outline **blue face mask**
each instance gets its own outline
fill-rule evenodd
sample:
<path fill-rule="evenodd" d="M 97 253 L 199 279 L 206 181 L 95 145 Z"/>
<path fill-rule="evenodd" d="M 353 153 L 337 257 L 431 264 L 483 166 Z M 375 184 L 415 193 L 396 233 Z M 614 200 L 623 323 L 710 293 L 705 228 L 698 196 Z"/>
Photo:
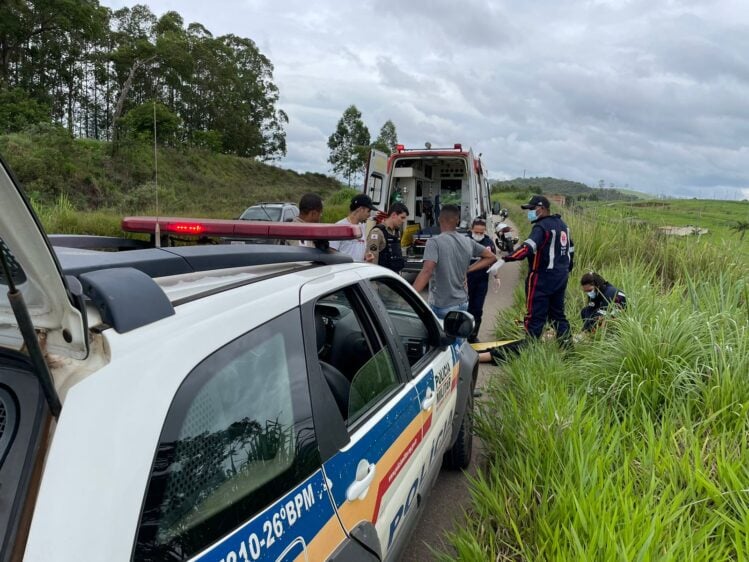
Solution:
<path fill-rule="evenodd" d="M 594 288 L 594 290 L 589 291 L 586 293 L 588 297 L 593 298 L 595 298 L 597 294 L 597 292 Z"/>
<path fill-rule="evenodd" d="M 535 221 L 537 218 L 536 210 L 534 208 L 533 210 L 529 210 L 527 213 L 528 220 L 531 222 Z"/>

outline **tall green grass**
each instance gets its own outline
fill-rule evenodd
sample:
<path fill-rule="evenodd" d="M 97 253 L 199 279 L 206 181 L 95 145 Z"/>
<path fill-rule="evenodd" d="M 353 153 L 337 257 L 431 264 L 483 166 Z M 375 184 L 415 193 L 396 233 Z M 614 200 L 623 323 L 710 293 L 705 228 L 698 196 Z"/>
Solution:
<path fill-rule="evenodd" d="M 554 343 L 536 343 L 494 375 L 477 416 L 476 431 L 483 442 L 488 465 L 471 480 L 472 506 L 464 526 L 449 536 L 456 555 L 459 560 L 749 560 L 749 267 L 724 247 L 660 237 L 648 226 L 626 229 L 574 215 L 567 216 L 577 245 L 577 264 L 568 289 L 568 312 L 578 330 L 583 298 L 576 279 L 587 269 L 594 268 L 628 293 L 629 309 L 571 352 L 562 353 Z M 512 318 L 521 315 L 522 298 L 518 296 L 516 309 L 501 316 L 498 334 L 512 327 Z"/>

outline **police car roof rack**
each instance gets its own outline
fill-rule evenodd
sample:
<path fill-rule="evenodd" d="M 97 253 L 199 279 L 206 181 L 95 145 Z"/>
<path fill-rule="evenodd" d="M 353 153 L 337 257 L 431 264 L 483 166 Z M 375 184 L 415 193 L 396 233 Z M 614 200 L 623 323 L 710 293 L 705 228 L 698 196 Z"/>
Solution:
<path fill-rule="evenodd" d="M 223 245 L 219 246 L 197 246 L 143 249 L 124 252 L 93 252 L 61 247 L 56 250 L 64 275 L 76 277 L 81 283 L 84 293 L 99 312 L 104 323 L 112 327 L 119 333 L 124 333 L 175 314 L 173 306 L 182 302 L 171 303 L 166 295 L 153 278 L 196 272 L 261 265 L 293 263 L 299 262 L 326 265 L 351 262 L 351 257 L 338 253 L 328 253 L 312 248 L 251 245 Z M 256 282 L 269 276 L 262 276 L 247 282 Z M 229 288 L 212 290 L 210 294 Z"/>
<path fill-rule="evenodd" d="M 87 235 L 78 235 L 56 234 L 47 236 L 53 247 L 61 247 L 91 250 L 114 250 L 118 251 L 149 248 L 153 246 L 151 241 L 119 237 Z"/>
<path fill-rule="evenodd" d="M 92 271 L 115 268 L 131 268 L 139 270 L 151 277 L 163 277 L 188 273 L 221 269 L 300 262 L 310 262 L 320 265 L 328 265 L 352 262 L 351 258 L 347 255 L 339 253 L 329 253 L 313 248 L 245 244 L 241 245 L 186 246 L 182 247 L 152 248 L 122 252 L 81 252 L 59 246 L 56 251 L 64 273 L 76 277 Z"/>

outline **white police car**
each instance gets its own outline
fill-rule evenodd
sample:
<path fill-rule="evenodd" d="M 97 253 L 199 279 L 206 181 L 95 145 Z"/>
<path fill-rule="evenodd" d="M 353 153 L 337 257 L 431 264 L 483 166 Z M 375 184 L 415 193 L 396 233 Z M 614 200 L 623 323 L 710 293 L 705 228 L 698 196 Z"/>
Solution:
<path fill-rule="evenodd" d="M 85 247 L 137 244 L 115 240 L 53 239 L 55 251 L 3 163 L 0 172 L 0 234 L 2 253 L 0 319 L 0 560 L 55 561 L 121 560 L 242 562 L 260 560 L 374 560 L 398 558 L 443 462 L 453 467 L 467 467 L 471 452 L 470 424 L 477 364 L 475 352 L 455 338 L 470 333 L 471 317 L 457 311 L 441 326 L 420 297 L 396 275 L 376 266 L 351 263 L 346 257 L 305 248 L 242 245 L 168 247 L 102 252 Z M 161 234 L 224 234 L 239 221 L 196 221 L 160 220 Z M 344 226 L 305 229 L 303 238 L 355 235 Z M 299 225 L 279 224 L 285 236 L 300 235 Z M 134 218 L 127 224 L 152 229 L 155 221 Z"/>

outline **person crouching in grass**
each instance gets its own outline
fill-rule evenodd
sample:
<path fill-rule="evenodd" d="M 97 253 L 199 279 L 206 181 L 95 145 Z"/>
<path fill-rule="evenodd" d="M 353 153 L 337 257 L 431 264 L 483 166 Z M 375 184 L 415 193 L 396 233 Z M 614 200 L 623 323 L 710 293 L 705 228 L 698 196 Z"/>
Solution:
<path fill-rule="evenodd" d="M 600 275 L 594 272 L 588 272 L 581 277 L 581 287 L 587 298 L 587 304 L 581 311 L 581 317 L 584 323 L 583 330 L 590 333 L 594 332 L 606 318 L 614 315 L 618 310 L 626 308 L 626 295 L 620 290 L 608 282 Z"/>

